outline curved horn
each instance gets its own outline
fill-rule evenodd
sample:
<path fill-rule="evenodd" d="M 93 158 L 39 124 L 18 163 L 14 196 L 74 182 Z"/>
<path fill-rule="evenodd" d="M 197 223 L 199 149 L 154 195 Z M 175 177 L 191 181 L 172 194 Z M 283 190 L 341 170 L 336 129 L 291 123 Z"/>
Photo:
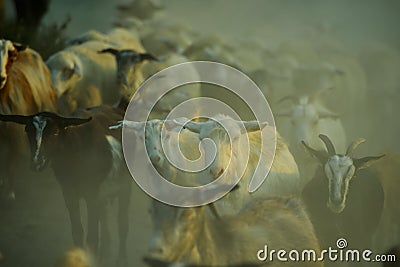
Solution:
<path fill-rule="evenodd" d="M 348 156 L 352 158 L 357 147 L 361 144 L 365 142 L 366 140 L 362 138 L 360 138 L 356 140 L 351 143 L 347 149 L 346 154 Z"/>
<path fill-rule="evenodd" d="M 300 100 L 296 97 L 292 96 L 286 96 L 277 101 L 277 103 L 281 103 L 288 100 L 292 101 L 294 103 L 298 103 L 299 101 Z"/>
<path fill-rule="evenodd" d="M 322 140 L 326 147 L 329 155 L 332 156 L 332 155 L 336 155 L 336 151 L 334 146 L 332 142 L 329 138 L 328 136 L 321 134 L 320 133 L 319 138 Z"/>

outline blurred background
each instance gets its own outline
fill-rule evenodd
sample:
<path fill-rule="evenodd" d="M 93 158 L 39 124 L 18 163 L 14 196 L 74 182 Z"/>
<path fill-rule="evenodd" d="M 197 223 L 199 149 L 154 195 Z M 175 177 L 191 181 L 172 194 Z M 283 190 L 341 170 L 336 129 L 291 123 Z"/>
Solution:
<path fill-rule="evenodd" d="M 348 76 L 342 80 L 332 79 L 327 82 L 337 88 L 337 94 L 321 96 L 321 103 L 342 116 L 348 143 L 357 137 L 366 137 L 368 145 L 360 147 L 360 154 L 371 153 L 399 153 L 400 124 L 397 116 L 400 111 L 400 0 L 334 0 L 254 0 L 250 1 L 234 0 L 160 0 L 159 4 L 165 8 L 151 18 L 156 22 L 149 25 L 177 24 L 196 40 L 222 43 L 221 47 L 233 48 L 233 62 L 227 56 L 225 63 L 238 67 L 254 79 L 264 93 L 274 112 L 288 106 L 278 101 L 287 95 L 285 88 L 285 81 L 267 81 L 256 75 L 256 71 L 265 69 L 294 68 L 292 64 L 304 66 L 333 64 Z M 0 251 L 5 256 L 0 266 L 52 266 L 56 260 L 71 243 L 69 221 L 60 190 L 52 174 L 49 170 L 45 175 L 29 174 L 29 178 L 16 181 L 20 196 L 10 209 L 0 211 Z M 142 22 L 136 18 L 129 20 L 118 7 L 131 1 L 101 0 L 44 0 L 41 10 L 32 12 L 41 2 L 32 0 L 28 13 L 38 12 L 39 17 L 17 23 L 17 12 L 12 0 L 0 0 L 2 21 L 0 28 L 0 37 L 28 44 L 39 52 L 45 60 L 51 55 L 65 47 L 65 41 L 89 30 L 106 32 L 116 26 L 128 25 L 133 31 L 139 29 Z M 129 236 L 129 263 L 133 266 L 142 266 L 141 259 L 146 251 L 151 232 L 151 224 L 147 211 L 148 197 L 134 184 L 131 209 L 131 228 Z M 324 87 L 313 79 L 314 73 L 308 81 L 302 73 L 292 72 L 295 87 L 303 88 L 303 93 L 313 94 Z M 289 139 L 288 122 L 277 117 L 278 129 L 285 138 Z M 191 40 L 190 46 L 197 43 Z"/>

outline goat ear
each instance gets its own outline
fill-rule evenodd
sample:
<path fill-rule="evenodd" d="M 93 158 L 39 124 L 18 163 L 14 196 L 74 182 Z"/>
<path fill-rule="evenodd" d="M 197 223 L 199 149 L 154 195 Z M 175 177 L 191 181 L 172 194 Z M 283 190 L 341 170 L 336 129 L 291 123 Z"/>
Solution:
<path fill-rule="evenodd" d="M 108 49 L 104 49 L 97 52 L 98 54 L 109 53 L 115 56 L 119 53 L 119 51 L 113 48 L 106 48 Z"/>
<path fill-rule="evenodd" d="M 0 121 L 8 122 L 12 122 L 25 125 L 32 123 L 32 116 L 16 115 L 4 115 L 0 114 Z"/>
<path fill-rule="evenodd" d="M 151 54 L 149 53 L 141 53 L 139 54 L 140 56 L 140 61 L 149 60 L 154 61 L 158 61 L 160 60 Z"/>
<path fill-rule="evenodd" d="M 195 133 L 200 133 L 201 128 L 204 123 L 207 123 L 205 122 L 189 122 L 183 127 Z"/>
<path fill-rule="evenodd" d="M 325 164 L 326 163 L 328 159 L 328 155 L 326 151 L 319 151 L 314 149 L 309 146 L 303 141 L 301 141 L 301 142 L 308 152 L 313 156 L 318 159 L 321 164 Z"/>
<path fill-rule="evenodd" d="M 19 43 L 15 43 L 14 41 L 13 45 L 15 49 L 19 52 L 26 50 L 28 47 L 27 45 L 23 45 Z"/>
<path fill-rule="evenodd" d="M 144 126 L 145 128 L 146 122 L 139 122 L 124 120 L 123 122 L 123 126 L 124 126 L 135 131 L 139 131 L 143 130 Z"/>
<path fill-rule="evenodd" d="M 77 118 L 60 118 L 60 124 L 62 128 L 67 128 L 71 126 L 77 126 L 88 122 L 92 120 L 92 117 L 90 117 L 85 119 Z"/>
<path fill-rule="evenodd" d="M 322 118 L 327 118 L 338 119 L 341 115 L 339 114 L 329 110 L 325 108 L 320 108 L 318 111 L 319 117 Z"/>
<path fill-rule="evenodd" d="M 165 120 L 164 122 L 164 126 L 165 126 L 167 130 L 171 130 L 179 126 L 183 127 L 187 121 L 189 121 L 188 119 L 180 118 L 176 118 L 178 119 L 169 120 Z"/>
<path fill-rule="evenodd" d="M 356 169 L 356 171 L 359 170 L 364 169 L 368 167 L 374 162 L 380 159 L 385 156 L 384 153 L 383 155 L 377 156 L 373 156 L 365 157 L 358 159 L 353 159 L 353 163 Z"/>

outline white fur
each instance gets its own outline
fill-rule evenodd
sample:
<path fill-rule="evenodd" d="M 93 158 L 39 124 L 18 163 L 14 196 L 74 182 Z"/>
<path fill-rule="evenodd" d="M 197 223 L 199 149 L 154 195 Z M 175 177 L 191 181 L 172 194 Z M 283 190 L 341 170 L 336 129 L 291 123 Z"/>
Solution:
<path fill-rule="evenodd" d="M 78 108 L 85 108 L 95 106 L 102 104 L 114 104 L 119 100 L 120 96 L 116 73 L 117 71 L 115 59 L 111 54 L 98 54 L 98 51 L 108 48 L 123 49 L 133 49 L 139 52 L 143 52 L 144 50 L 139 41 L 132 35 L 125 33 L 128 36 L 112 39 L 112 32 L 108 35 L 103 36 L 106 40 L 95 38 L 92 41 L 90 36 L 79 38 L 74 42 L 82 41 L 82 44 L 70 46 L 65 49 L 50 56 L 46 63 L 50 70 L 53 83 L 60 99 L 58 102 L 59 110 L 63 113 L 69 113 Z"/>

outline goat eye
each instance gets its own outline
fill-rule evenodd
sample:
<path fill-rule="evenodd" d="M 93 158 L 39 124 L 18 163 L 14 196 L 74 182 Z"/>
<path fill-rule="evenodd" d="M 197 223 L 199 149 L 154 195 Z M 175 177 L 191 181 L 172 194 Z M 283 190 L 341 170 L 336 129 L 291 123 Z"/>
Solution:
<path fill-rule="evenodd" d="M 64 79 L 68 79 L 73 75 L 74 71 L 73 69 L 67 68 L 63 70 L 63 75 Z"/>

